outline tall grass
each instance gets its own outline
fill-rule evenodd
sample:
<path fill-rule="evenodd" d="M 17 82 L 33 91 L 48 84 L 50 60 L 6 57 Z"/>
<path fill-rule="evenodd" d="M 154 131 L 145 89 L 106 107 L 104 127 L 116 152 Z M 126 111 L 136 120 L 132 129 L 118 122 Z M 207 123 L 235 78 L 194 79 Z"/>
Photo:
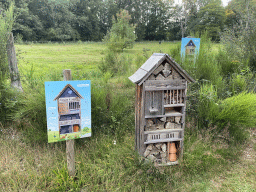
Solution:
<path fill-rule="evenodd" d="M 199 126 L 202 127 L 208 127 L 212 124 L 212 120 L 215 119 L 216 114 L 218 111 L 218 103 L 217 105 L 218 100 L 216 87 L 211 84 L 204 83 L 200 88 L 199 93 L 198 104 L 197 102 L 198 118 Z"/>
<path fill-rule="evenodd" d="M 75 178 L 69 177 L 66 162 L 65 143 L 37 144 L 32 145 L 25 144 L 20 133 L 13 133 L 10 129 L 0 136 L 0 168 L 1 172 L 0 177 L 0 189 L 4 191 L 32 191 L 36 190 L 49 191 L 203 191 L 206 189 L 210 191 L 215 191 L 217 187 L 211 185 L 213 179 L 224 174 L 226 169 L 231 169 L 230 163 L 238 161 L 237 157 L 239 152 L 239 148 L 227 147 L 227 143 L 223 140 L 211 140 L 212 136 L 209 130 L 200 132 L 193 127 L 187 125 L 187 130 L 185 134 L 185 146 L 184 159 L 180 165 L 168 167 L 157 168 L 150 162 L 142 160 L 134 150 L 134 139 L 133 134 L 127 134 L 123 141 L 113 142 L 113 137 L 109 135 L 101 135 L 97 137 L 76 141 L 75 149 L 76 153 L 76 174 Z M 245 185 L 251 186 L 249 182 Z"/>
<path fill-rule="evenodd" d="M 92 93 L 92 120 L 94 132 L 95 134 L 100 133 L 111 134 L 120 137 L 128 131 L 129 132 L 133 131 L 132 127 L 134 124 L 134 117 L 133 113 L 134 111 L 133 104 L 132 100 L 134 92 L 129 91 L 121 89 L 116 87 L 117 84 L 113 84 L 109 79 L 112 75 L 110 73 L 106 73 L 102 81 L 93 84 Z M 120 86 L 124 86 L 124 82 L 123 84 L 122 81 L 118 81 Z"/>
<path fill-rule="evenodd" d="M 230 132 L 232 135 L 238 142 L 243 141 L 247 138 L 248 134 L 245 128 L 247 128 L 255 126 L 256 122 L 256 94 L 254 93 L 241 93 L 241 94 L 228 98 L 224 100 L 220 103 L 220 110 L 217 116 L 216 115 L 215 123 L 218 124 L 219 128 L 223 128 L 229 124 L 229 128 Z"/>

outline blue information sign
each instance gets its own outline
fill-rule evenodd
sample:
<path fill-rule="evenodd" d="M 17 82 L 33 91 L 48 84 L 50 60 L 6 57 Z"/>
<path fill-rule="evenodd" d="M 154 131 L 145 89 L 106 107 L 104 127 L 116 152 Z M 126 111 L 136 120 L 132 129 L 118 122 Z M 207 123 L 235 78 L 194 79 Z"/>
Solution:
<path fill-rule="evenodd" d="M 182 38 L 181 47 L 181 56 L 183 57 L 187 56 L 189 57 L 193 57 L 197 55 L 198 53 L 199 55 L 200 43 L 200 38 L 190 38 L 186 37 L 188 38 Z"/>
<path fill-rule="evenodd" d="M 83 80 L 81 81 L 61 81 L 45 82 L 46 111 L 47 115 L 47 123 L 48 141 L 49 143 L 54 142 L 82 138 L 91 136 L 91 85 L 90 80 Z"/>

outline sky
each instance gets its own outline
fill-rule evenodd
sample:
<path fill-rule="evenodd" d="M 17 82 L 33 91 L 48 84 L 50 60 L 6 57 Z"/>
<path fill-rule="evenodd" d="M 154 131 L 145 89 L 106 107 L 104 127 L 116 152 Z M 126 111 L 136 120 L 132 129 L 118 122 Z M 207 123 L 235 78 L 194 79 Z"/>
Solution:
<path fill-rule="evenodd" d="M 222 0 L 223 5 L 224 7 L 228 5 L 228 2 L 232 1 L 230 0 Z"/>
<path fill-rule="evenodd" d="M 224 7 L 228 5 L 228 2 L 232 1 L 230 0 L 222 0 L 222 3 Z M 175 0 L 175 4 L 176 3 L 178 4 L 182 2 L 182 0 Z"/>

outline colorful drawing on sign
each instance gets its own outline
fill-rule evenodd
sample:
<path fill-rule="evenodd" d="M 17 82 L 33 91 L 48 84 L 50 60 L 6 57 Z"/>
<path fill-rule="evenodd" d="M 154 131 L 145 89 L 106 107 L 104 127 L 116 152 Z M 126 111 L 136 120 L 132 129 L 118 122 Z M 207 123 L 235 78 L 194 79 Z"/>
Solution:
<path fill-rule="evenodd" d="M 48 141 L 49 143 L 54 142 L 69 140 L 87 137 L 91 137 L 91 85 L 89 80 L 85 80 L 81 81 L 63 81 L 45 82 L 46 111 L 47 115 L 47 125 Z"/>
<path fill-rule="evenodd" d="M 186 37 L 188 38 L 182 38 L 181 47 L 181 55 L 184 59 L 185 56 L 190 58 L 194 58 L 198 53 L 199 55 L 200 42 L 200 38 L 190 38 Z"/>

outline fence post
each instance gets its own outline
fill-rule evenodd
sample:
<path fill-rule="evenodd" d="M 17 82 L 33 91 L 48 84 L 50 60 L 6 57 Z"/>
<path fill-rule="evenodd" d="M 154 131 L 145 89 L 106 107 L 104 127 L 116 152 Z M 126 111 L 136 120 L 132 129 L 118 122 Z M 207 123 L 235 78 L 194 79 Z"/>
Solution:
<path fill-rule="evenodd" d="M 74 177 L 75 175 L 75 157 L 74 144 L 74 140 L 66 140 L 66 148 L 67 162 L 67 166 L 69 174 L 69 176 L 70 176 Z M 71 70 L 69 69 L 65 69 L 67 70 L 63 70 L 63 74 L 64 80 L 65 81 L 71 80 Z"/>
<path fill-rule="evenodd" d="M 15 50 L 13 34 L 11 32 L 9 33 L 8 34 L 7 45 L 6 45 L 8 60 L 9 70 L 10 74 L 11 82 L 12 87 L 16 88 L 18 90 L 23 92 L 23 91 L 20 79 L 19 70 L 18 70 L 16 54 Z"/>

